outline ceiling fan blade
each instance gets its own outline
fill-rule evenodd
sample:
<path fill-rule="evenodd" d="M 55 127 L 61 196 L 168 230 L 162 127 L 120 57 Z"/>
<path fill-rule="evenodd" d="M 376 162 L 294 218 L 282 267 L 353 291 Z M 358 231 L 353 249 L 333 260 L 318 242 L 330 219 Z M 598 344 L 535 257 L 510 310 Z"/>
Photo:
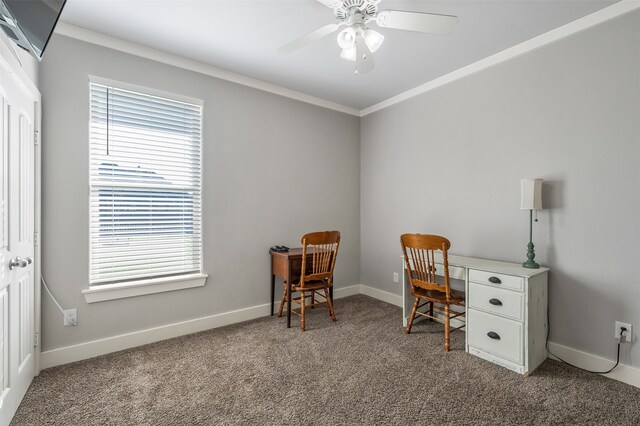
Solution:
<path fill-rule="evenodd" d="M 458 17 L 454 16 L 425 13 L 390 10 L 384 10 L 377 15 L 376 22 L 381 27 L 437 34 L 449 34 L 458 22 Z"/>
<path fill-rule="evenodd" d="M 358 74 L 362 73 L 362 74 L 370 72 L 374 68 L 374 64 L 373 55 L 366 44 L 362 36 L 358 36 L 356 40 L 356 61 L 357 67 L 356 69 Z"/>
<path fill-rule="evenodd" d="M 336 5 L 340 3 L 340 1 L 338 0 L 315 0 L 318 2 L 324 5 L 325 6 L 333 9 Z"/>
<path fill-rule="evenodd" d="M 306 34 L 295 40 L 285 45 L 280 47 L 277 51 L 279 53 L 290 53 L 310 43 L 334 32 L 339 29 L 340 25 L 338 24 L 327 24 L 311 32 Z"/>

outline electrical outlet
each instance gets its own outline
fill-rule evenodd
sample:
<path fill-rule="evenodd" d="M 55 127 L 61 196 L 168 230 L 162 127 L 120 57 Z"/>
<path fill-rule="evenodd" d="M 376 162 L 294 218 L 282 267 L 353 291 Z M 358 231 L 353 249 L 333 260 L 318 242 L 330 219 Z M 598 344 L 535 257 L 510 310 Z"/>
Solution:
<path fill-rule="evenodd" d="M 393 275 L 393 279 L 394 283 L 399 283 L 399 274 L 396 272 L 394 272 Z"/>
<path fill-rule="evenodd" d="M 632 325 L 630 324 L 624 323 L 617 321 L 615 323 L 615 337 L 616 339 L 620 339 L 621 328 L 623 327 L 627 329 L 624 333 L 624 342 L 631 342 L 632 340 Z"/>
<path fill-rule="evenodd" d="M 66 326 L 73 326 L 77 325 L 77 309 L 75 308 L 73 309 L 65 310 L 64 313 L 63 325 Z"/>

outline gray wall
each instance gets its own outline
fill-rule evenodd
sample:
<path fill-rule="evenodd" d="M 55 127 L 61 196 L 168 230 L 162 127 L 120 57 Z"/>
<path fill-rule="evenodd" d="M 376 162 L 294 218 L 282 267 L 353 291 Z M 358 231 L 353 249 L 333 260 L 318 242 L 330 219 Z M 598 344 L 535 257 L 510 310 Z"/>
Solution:
<path fill-rule="evenodd" d="M 78 327 L 63 327 L 61 315 L 47 296 L 43 295 L 43 351 L 152 327 L 258 305 L 269 302 L 270 265 L 267 248 L 277 243 L 298 247 L 301 235 L 314 230 L 337 229 L 342 233 L 341 253 L 336 268 L 336 288 L 359 283 L 360 245 L 359 176 L 360 152 L 359 119 L 354 117 L 64 37 L 57 36 L 51 41 L 40 69 L 40 86 L 43 104 L 43 274 L 64 308 L 78 307 Z M 204 242 L 204 271 L 210 275 L 205 287 L 91 304 L 87 304 L 80 291 L 88 286 L 88 74 L 204 99 L 204 165 L 203 188 Z"/>
<path fill-rule="evenodd" d="M 400 295 L 400 285 L 392 283 L 392 273 L 401 271 L 399 236 L 406 232 L 442 234 L 452 240 L 452 253 L 515 262 L 524 261 L 528 236 L 528 212 L 519 211 L 520 178 L 544 178 L 543 197 L 544 207 L 534 231 L 537 259 L 552 268 L 549 295 L 552 341 L 611 359 L 615 357 L 614 320 L 630 322 L 640 331 L 640 286 L 638 273 L 640 230 L 640 141 L 640 13 L 635 12 L 585 31 L 454 82 L 361 119 L 361 282 Z M 623 349 L 622 361 L 640 367 L 640 344 Z"/>

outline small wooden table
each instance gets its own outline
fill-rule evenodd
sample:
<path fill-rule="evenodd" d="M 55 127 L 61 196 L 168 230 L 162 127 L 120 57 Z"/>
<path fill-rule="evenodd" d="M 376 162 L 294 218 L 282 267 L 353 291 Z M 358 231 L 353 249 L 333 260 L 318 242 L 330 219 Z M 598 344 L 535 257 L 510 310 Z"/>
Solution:
<path fill-rule="evenodd" d="M 271 316 L 274 316 L 275 292 L 275 278 L 279 277 L 287 282 L 287 327 L 290 328 L 291 324 L 291 287 L 292 281 L 299 278 L 301 273 L 302 259 L 302 247 L 290 249 L 288 252 L 277 252 L 270 250 L 270 254 L 272 258 L 271 265 Z M 331 299 L 333 300 L 333 285 L 329 289 Z M 311 268 L 311 257 L 307 257 L 308 268 Z"/>

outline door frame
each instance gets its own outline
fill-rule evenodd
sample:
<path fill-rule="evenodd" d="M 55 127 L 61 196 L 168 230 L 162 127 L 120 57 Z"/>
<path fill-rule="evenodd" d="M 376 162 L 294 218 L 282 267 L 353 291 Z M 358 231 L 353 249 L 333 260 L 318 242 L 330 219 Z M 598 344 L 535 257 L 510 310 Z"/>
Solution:
<path fill-rule="evenodd" d="M 41 368 L 41 250 L 42 243 L 41 230 L 41 95 L 37 87 L 23 68 L 17 52 L 5 35 L 0 34 L 0 66 L 5 68 L 19 85 L 35 100 L 33 107 L 34 111 L 34 167 L 34 234 L 33 238 L 34 244 L 34 336 L 35 376 L 39 375 Z"/>
<path fill-rule="evenodd" d="M 37 99 L 34 103 L 34 206 L 34 275 L 34 344 L 35 366 L 35 376 L 39 375 L 41 368 L 41 292 L 42 288 L 41 279 L 41 245 L 42 240 L 41 227 L 41 101 L 40 94 L 37 90 Z"/>

